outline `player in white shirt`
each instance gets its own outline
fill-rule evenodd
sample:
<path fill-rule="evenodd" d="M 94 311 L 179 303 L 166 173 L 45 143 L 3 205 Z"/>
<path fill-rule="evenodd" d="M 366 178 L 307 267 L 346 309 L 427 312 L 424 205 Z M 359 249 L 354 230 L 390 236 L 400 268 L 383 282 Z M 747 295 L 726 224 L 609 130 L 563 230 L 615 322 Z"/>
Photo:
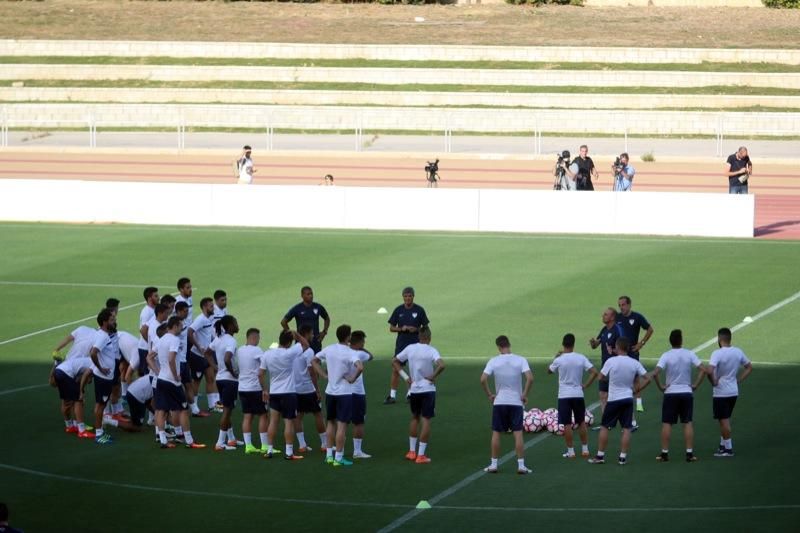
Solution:
<path fill-rule="evenodd" d="M 491 461 L 489 466 L 483 470 L 488 473 L 496 473 L 498 469 L 498 459 L 500 452 L 500 439 L 502 434 L 511 430 L 514 435 L 518 474 L 528 474 L 532 472 L 525 464 L 522 430 L 523 408 L 533 383 L 533 375 L 527 360 L 520 356 L 512 353 L 510 341 L 506 335 L 500 335 L 495 342 L 500 354 L 489 360 L 480 378 L 481 385 L 493 407 L 492 420 Z M 491 392 L 488 382 L 489 376 L 494 376 L 495 393 Z M 524 389 L 521 383 L 521 376 L 525 377 Z"/>
<path fill-rule="evenodd" d="M 178 436 L 183 435 L 187 448 L 205 448 L 204 444 L 195 443 L 190 429 L 188 405 L 181 382 L 177 357 L 180 346 L 180 340 L 178 336 L 182 327 L 182 321 L 177 317 L 171 317 L 167 322 L 167 333 L 157 341 L 157 358 L 159 370 L 155 395 L 156 419 L 160 442 L 162 448 L 174 448 L 175 444 L 168 442 L 165 429 L 167 414 L 171 411 L 180 412 L 180 426 L 176 426 L 175 430 Z"/>
<path fill-rule="evenodd" d="M 575 458 L 572 424 L 577 424 L 582 447 L 581 457 L 589 457 L 588 434 L 585 418 L 586 411 L 584 395 L 583 391 L 591 385 L 598 376 L 598 372 L 586 356 L 580 353 L 574 352 L 575 338 L 574 334 L 568 333 L 563 337 L 561 350 L 548 368 L 548 374 L 558 373 L 559 378 L 558 401 L 558 424 L 564 426 L 564 437 L 567 450 L 562 456 L 569 459 Z M 589 372 L 590 376 L 587 382 L 583 383 L 583 376 L 585 372 Z"/>
<path fill-rule="evenodd" d="M 139 369 L 139 363 L 138 338 L 130 333 L 123 331 L 118 331 L 118 340 L 119 348 L 123 359 L 127 362 L 127 367 L 125 372 L 122 376 L 123 384 L 130 384 L 133 380 L 133 373 Z"/>
<path fill-rule="evenodd" d="M 320 438 L 321 451 L 325 451 L 327 447 L 327 437 L 325 425 L 321 412 L 321 396 L 319 392 L 316 374 L 311 363 L 315 353 L 311 346 L 299 358 L 295 359 L 295 384 L 298 401 L 297 416 L 295 426 L 295 431 L 299 446 L 298 453 L 302 454 L 313 450 L 307 445 L 303 428 L 303 420 L 306 413 L 313 415 L 317 432 Z M 304 324 L 298 327 L 298 334 L 304 337 L 310 346 L 314 339 L 314 330 L 310 324 Z"/>
<path fill-rule="evenodd" d="M 348 325 L 341 325 L 336 329 L 337 344 L 330 345 L 315 355 L 312 363 L 317 375 L 327 380 L 326 397 L 327 438 L 326 463 L 336 467 L 343 466 L 351 466 L 353 462 L 344 458 L 344 450 L 347 428 L 352 419 L 352 385 L 358 378 L 363 371 L 363 365 L 357 354 L 348 346 L 352 329 Z M 321 366 L 322 361 L 326 363 L 327 373 Z"/>
<path fill-rule="evenodd" d="M 251 147 L 247 145 L 243 149 L 243 153 L 237 161 L 236 159 L 236 164 L 238 172 L 238 184 L 252 184 L 253 175 L 256 171 L 253 167 L 253 162 L 251 158 Z"/>
<path fill-rule="evenodd" d="M 131 424 L 135 427 L 140 428 L 145 424 L 145 416 L 148 412 L 152 415 L 155 411 L 152 405 L 153 392 L 152 383 L 152 377 L 148 375 L 139 378 L 129 385 L 126 395 L 126 398 L 130 411 Z"/>
<path fill-rule="evenodd" d="M 215 328 L 217 336 L 209 346 L 209 350 L 213 352 L 215 360 L 216 376 L 216 382 L 223 407 L 222 415 L 220 420 L 218 441 L 215 446 L 215 451 L 234 450 L 239 443 L 236 438 L 231 423 L 231 417 L 238 391 L 238 375 L 235 358 L 237 347 L 236 341 L 233 336 L 240 331 L 235 316 L 227 315 L 216 323 Z"/>
<path fill-rule="evenodd" d="M 353 459 L 368 459 L 372 456 L 364 452 L 362 448 L 364 435 L 364 427 L 367 407 L 365 387 L 363 381 L 363 372 L 353 384 L 352 389 L 353 398 L 352 407 L 353 440 L 354 446 Z M 360 330 L 352 331 L 349 343 L 351 348 L 355 351 L 357 356 L 362 363 L 362 365 L 373 359 L 372 354 L 364 349 L 366 334 Z"/>
<path fill-rule="evenodd" d="M 605 451 L 608 441 L 609 430 L 614 428 L 619 421 L 622 428 L 621 445 L 618 463 L 624 466 L 627 462 L 627 454 L 629 449 L 634 407 L 634 392 L 643 390 L 651 380 L 642 364 L 628 355 L 631 344 L 627 337 L 619 337 L 615 344 L 615 356 L 610 357 L 604 364 L 601 370 L 601 380 L 608 380 L 608 401 L 603 412 L 596 456 L 587 461 L 592 464 L 604 464 Z"/>
<path fill-rule="evenodd" d="M 713 352 L 709 361 L 707 372 L 713 387 L 713 413 L 714 419 L 718 420 L 720 428 L 720 445 L 714 457 L 734 457 L 731 433 L 731 426 L 730 421 L 739 393 L 738 384 L 743 382 L 752 372 L 752 363 L 740 348 L 731 346 L 732 336 L 731 330 L 727 328 L 721 328 L 718 332 L 718 341 L 719 349 Z M 740 367 L 744 368 L 743 372 L 739 374 Z"/>
<path fill-rule="evenodd" d="M 95 441 L 99 444 L 110 444 L 112 440 L 110 435 L 103 431 L 103 413 L 112 391 L 115 363 L 119 350 L 118 344 L 109 336 L 116 331 L 116 315 L 107 309 L 103 309 L 97 316 L 97 322 L 100 328 L 96 331 L 90 352 L 95 393 L 95 406 L 94 410 L 95 422 Z M 86 385 L 83 381 L 80 388 Z"/>
<path fill-rule="evenodd" d="M 214 303 L 212 319 L 215 325 L 223 316 L 228 315 L 227 303 L 228 305 L 228 300 L 226 292 L 224 290 L 218 289 L 213 293 Z"/>
<path fill-rule="evenodd" d="M 206 392 L 209 410 L 215 410 L 219 399 L 219 395 L 215 380 L 215 371 L 212 366 L 213 358 L 207 349 L 215 336 L 213 314 L 214 303 L 211 297 L 203 297 L 200 302 L 200 313 L 189 326 L 188 335 L 190 349 L 187 357 L 192 376 L 193 402 L 191 409 L 194 416 L 208 416 L 207 412 L 200 411 L 197 405 L 201 380 L 205 377 L 206 381 Z"/>
<path fill-rule="evenodd" d="M 267 445 L 268 449 L 266 457 L 271 458 L 275 452 L 273 445 L 277 432 L 280 418 L 284 418 L 285 460 L 301 460 L 303 456 L 294 454 L 295 421 L 297 414 L 297 396 L 294 375 L 295 362 L 309 347 L 307 340 L 293 331 L 280 331 L 278 342 L 279 346 L 264 353 L 261 359 L 260 377 L 269 372 L 270 382 L 268 400 L 270 412 Z M 292 340 L 298 341 L 292 346 Z"/>
<path fill-rule="evenodd" d="M 139 375 L 146 375 L 148 370 L 146 361 L 149 350 L 149 339 L 148 324 L 155 314 L 155 306 L 159 303 L 160 299 L 157 287 L 146 287 L 143 292 L 145 304 L 140 313 L 139 324 L 140 339 L 138 348 L 140 357 Z"/>
<path fill-rule="evenodd" d="M 260 340 L 260 331 L 255 328 L 249 328 L 246 334 L 246 345 L 238 348 L 236 352 L 236 357 L 239 367 L 239 397 L 243 414 L 242 429 L 246 454 L 266 454 L 268 450 L 268 422 L 266 405 L 269 397 L 265 383 L 265 376 L 260 371 L 261 360 L 263 353 L 259 346 Z M 257 416 L 261 447 L 255 447 L 252 442 L 252 422 L 253 416 Z"/>
<path fill-rule="evenodd" d="M 147 336 L 147 352 L 156 351 L 159 340 L 157 332 L 159 326 L 166 323 L 170 315 L 169 307 L 160 303 L 155 307 L 153 316 L 146 325 L 148 333 Z"/>
<path fill-rule="evenodd" d="M 84 396 L 80 383 L 85 383 L 91 378 L 92 370 L 92 360 L 87 357 L 73 357 L 64 361 L 52 370 L 52 384 L 58 388 L 61 405 L 61 411 L 65 421 L 65 432 L 74 433 L 80 438 L 94 438 L 95 434 L 86 430 L 83 416 L 84 406 L 83 402 Z"/>
<path fill-rule="evenodd" d="M 76 357 L 88 357 L 94 335 L 96 330 L 87 326 L 79 326 L 63 339 L 54 349 L 52 354 L 54 359 L 59 363 L 63 360 L 67 360 Z M 66 356 L 63 359 L 60 354 L 61 350 L 70 344 L 72 342 L 72 346 Z"/>
<path fill-rule="evenodd" d="M 672 426 L 679 421 L 684 425 L 684 438 L 686 450 L 686 462 L 695 462 L 697 458 L 693 452 L 694 431 L 693 426 L 693 391 L 699 387 L 705 375 L 705 369 L 701 361 L 693 351 L 682 348 L 683 339 L 681 330 L 677 329 L 671 331 L 669 339 L 672 349 L 664 353 L 659 359 L 656 366 L 650 374 L 657 386 L 664 394 L 662 409 L 661 452 L 656 461 L 665 462 L 669 460 L 669 444 Z M 666 384 L 662 385 L 659 378 L 659 373 L 664 369 L 666 376 Z M 692 382 L 692 373 L 694 368 L 698 368 L 698 374 L 696 380 Z"/>
<path fill-rule="evenodd" d="M 177 288 L 179 293 L 176 298 L 176 302 L 185 302 L 188 306 L 188 313 L 185 321 L 187 325 L 193 323 L 193 298 L 192 300 L 193 289 L 190 278 L 182 277 L 177 282 Z"/>
<path fill-rule="evenodd" d="M 431 422 L 435 414 L 436 387 L 435 383 L 438 377 L 445 369 L 444 363 L 438 351 L 430 345 L 432 335 L 429 326 L 422 326 L 419 330 L 419 342 L 407 346 L 393 359 L 392 364 L 400 376 L 404 378 L 409 386 L 409 404 L 411 412 L 411 418 L 409 426 L 409 450 L 404 457 L 418 464 L 430 463 L 431 459 L 426 455 L 431 431 Z M 410 375 L 404 375 L 403 364 L 408 363 Z M 417 443 L 420 447 L 417 452 Z"/>

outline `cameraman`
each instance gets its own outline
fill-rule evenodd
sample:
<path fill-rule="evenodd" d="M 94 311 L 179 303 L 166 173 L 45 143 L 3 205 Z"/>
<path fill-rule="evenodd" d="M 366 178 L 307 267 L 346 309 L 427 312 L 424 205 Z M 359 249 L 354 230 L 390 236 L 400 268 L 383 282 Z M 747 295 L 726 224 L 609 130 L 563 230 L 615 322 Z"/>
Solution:
<path fill-rule="evenodd" d="M 738 149 L 736 153 L 730 155 L 726 161 L 727 167 L 726 172 L 729 182 L 729 194 L 748 194 L 748 180 L 752 173 L 752 163 L 749 157 L 747 148 L 743 146 Z"/>
<path fill-rule="evenodd" d="M 554 185 L 555 190 L 573 191 L 576 190 L 576 184 L 575 177 L 579 170 L 578 165 L 574 163 L 572 164 L 569 163 L 571 155 L 568 150 L 564 150 L 559 157 L 554 168 L 553 174 L 556 179 Z"/>
<path fill-rule="evenodd" d="M 571 173 L 570 178 L 576 181 L 576 190 L 587 190 L 592 191 L 594 190 L 592 178 L 599 179 L 599 174 L 592 159 L 588 155 L 588 149 L 587 145 L 581 145 L 579 151 L 579 156 L 573 160 L 573 164 L 577 164 L 578 168 L 578 173 Z"/>
<path fill-rule="evenodd" d="M 635 174 L 635 170 L 629 163 L 629 155 L 626 153 L 622 153 L 611 166 L 611 169 L 615 179 L 613 186 L 613 191 L 621 192 L 624 191 L 630 191 L 632 188 L 632 182 Z"/>

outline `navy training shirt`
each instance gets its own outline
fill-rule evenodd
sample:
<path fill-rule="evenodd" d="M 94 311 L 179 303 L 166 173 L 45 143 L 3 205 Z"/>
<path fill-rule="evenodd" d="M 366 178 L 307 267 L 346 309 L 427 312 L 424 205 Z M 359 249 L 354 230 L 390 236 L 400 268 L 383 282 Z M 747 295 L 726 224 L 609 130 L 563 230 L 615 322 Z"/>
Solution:
<path fill-rule="evenodd" d="M 404 304 L 400 304 L 393 312 L 388 321 L 389 324 L 396 327 L 409 326 L 419 329 L 421 326 L 428 325 L 429 321 L 425 311 L 422 307 L 413 303 L 411 308 L 406 308 Z M 396 342 L 395 355 L 399 354 L 404 348 L 411 344 L 419 342 L 418 332 L 398 332 Z"/>
<path fill-rule="evenodd" d="M 627 317 L 619 313 L 618 313 L 616 318 L 617 324 L 622 328 L 623 336 L 631 342 L 631 346 L 638 343 L 641 330 L 648 330 L 651 326 L 647 319 L 640 313 L 632 311 Z M 631 355 L 636 355 L 639 353 L 631 351 Z"/>
<path fill-rule="evenodd" d="M 308 307 L 302 301 L 291 308 L 283 318 L 289 323 L 293 318 L 296 322 L 296 330 L 305 325 L 309 325 L 312 329 L 314 336 L 311 345 L 315 352 L 319 352 L 321 349 L 319 338 L 319 318 L 328 319 L 329 315 L 323 305 L 313 301 Z"/>
<path fill-rule="evenodd" d="M 623 331 L 620 325 L 615 323 L 611 328 L 603 327 L 600 331 L 597 337 L 600 341 L 601 353 L 601 368 L 609 358 L 614 355 L 614 350 L 617 339 L 623 336 Z"/>

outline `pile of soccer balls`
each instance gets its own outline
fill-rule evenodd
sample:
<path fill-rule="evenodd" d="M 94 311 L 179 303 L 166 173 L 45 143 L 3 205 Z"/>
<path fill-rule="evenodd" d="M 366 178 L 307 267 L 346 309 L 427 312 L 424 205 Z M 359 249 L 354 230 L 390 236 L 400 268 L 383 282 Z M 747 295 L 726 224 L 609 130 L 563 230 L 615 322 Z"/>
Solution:
<path fill-rule="evenodd" d="M 556 408 L 550 408 L 543 411 L 537 408 L 532 408 L 523 415 L 523 428 L 525 432 L 533 433 L 545 430 L 556 435 L 563 435 L 565 426 L 558 423 L 558 414 Z M 594 417 L 592 413 L 587 410 L 585 416 L 585 421 L 590 427 L 594 421 Z M 574 416 L 573 418 L 572 428 L 577 430 L 578 426 L 574 421 Z"/>

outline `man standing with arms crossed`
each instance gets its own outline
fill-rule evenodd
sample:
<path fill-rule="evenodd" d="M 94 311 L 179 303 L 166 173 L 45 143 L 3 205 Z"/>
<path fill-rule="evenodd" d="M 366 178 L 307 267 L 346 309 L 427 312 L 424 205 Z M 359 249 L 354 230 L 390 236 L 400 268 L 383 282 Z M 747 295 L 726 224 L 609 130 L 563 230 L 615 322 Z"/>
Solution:
<path fill-rule="evenodd" d="M 585 419 L 586 409 L 583 391 L 591 385 L 598 375 L 597 371 L 585 355 L 574 352 L 575 336 L 569 333 L 564 336 L 562 343 L 562 349 L 548 368 L 548 374 L 557 372 L 559 377 L 558 402 L 558 423 L 564 426 L 564 436 L 567 449 L 562 457 L 573 460 L 576 456 L 574 449 L 572 423 L 579 425 L 579 433 L 582 446 L 581 457 L 589 457 L 588 434 Z M 592 376 L 586 383 L 582 382 L 583 374 L 588 371 Z"/>
<path fill-rule="evenodd" d="M 418 332 L 420 327 L 429 325 L 429 321 L 425 310 L 420 306 L 414 303 L 415 291 L 410 285 L 402 290 L 403 304 L 395 308 L 388 321 L 390 326 L 389 331 L 397 334 L 394 355 L 398 354 L 409 345 L 419 342 Z M 393 365 L 390 386 L 390 392 L 383 404 L 392 404 L 396 403 L 397 388 L 399 380 L 399 372 Z"/>
<path fill-rule="evenodd" d="M 493 406 L 492 421 L 491 460 L 490 465 L 483 470 L 488 473 L 497 473 L 501 434 L 509 431 L 513 432 L 517 457 L 517 474 L 532 474 L 532 470 L 526 467 L 524 457 L 524 446 L 522 433 L 523 425 L 523 408 L 533 382 L 533 375 L 527 360 L 520 356 L 512 353 L 509 339 L 504 334 L 496 338 L 496 343 L 499 353 L 488 362 L 480 378 L 481 385 Z M 496 393 L 492 393 L 488 384 L 488 378 L 493 375 Z M 521 375 L 526 378 L 524 389 L 521 384 Z"/>
<path fill-rule="evenodd" d="M 684 425 L 684 437 L 686 449 L 686 462 L 695 462 L 697 458 L 693 452 L 694 433 L 693 428 L 693 392 L 702 382 L 705 372 L 701 361 L 694 352 L 682 348 L 682 330 L 676 329 L 671 332 L 669 338 L 672 349 L 664 353 L 660 358 L 655 368 L 650 374 L 658 387 L 664 394 L 662 410 L 661 453 L 655 460 L 666 463 L 669 459 L 669 443 L 672 426 L 680 420 Z M 659 379 L 660 370 L 665 370 L 666 376 L 666 387 L 662 385 Z M 699 371 L 696 381 L 692 382 L 692 369 L 696 367 Z"/>

